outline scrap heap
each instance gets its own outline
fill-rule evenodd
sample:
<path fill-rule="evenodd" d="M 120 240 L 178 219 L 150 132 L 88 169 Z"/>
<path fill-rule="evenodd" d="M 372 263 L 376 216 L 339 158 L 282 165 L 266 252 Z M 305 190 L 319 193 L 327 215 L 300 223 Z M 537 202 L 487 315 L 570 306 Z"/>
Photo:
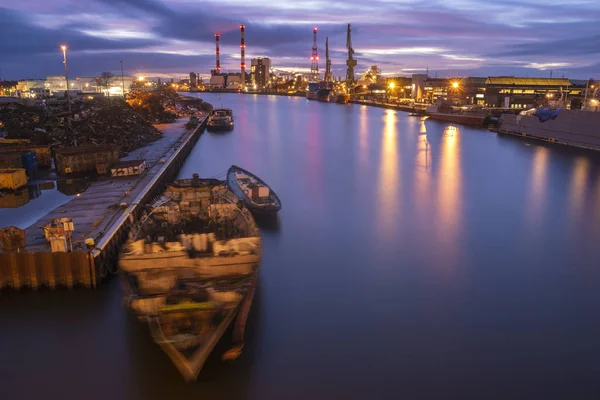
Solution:
<path fill-rule="evenodd" d="M 184 97 L 179 95 L 176 91 L 169 87 L 159 87 L 151 91 L 135 90 L 128 94 L 127 99 L 128 104 L 132 106 L 134 110 L 145 118 L 154 123 L 166 123 L 173 122 L 177 117 L 195 115 L 199 110 L 208 111 L 212 110 L 212 106 L 208 103 L 204 103 L 201 99 Z"/>
<path fill-rule="evenodd" d="M 114 98 L 97 100 L 76 105 L 73 110 L 73 116 L 70 129 L 66 113 L 52 114 L 39 107 L 12 106 L 0 108 L 0 120 L 5 126 L 7 137 L 11 139 L 30 139 L 33 144 L 52 145 L 59 147 L 67 147 L 87 145 L 115 144 L 123 151 L 127 152 L 144 145 L 160 137 L 160 132 L 149 122 L 136 112 L 121 99 Z"/>

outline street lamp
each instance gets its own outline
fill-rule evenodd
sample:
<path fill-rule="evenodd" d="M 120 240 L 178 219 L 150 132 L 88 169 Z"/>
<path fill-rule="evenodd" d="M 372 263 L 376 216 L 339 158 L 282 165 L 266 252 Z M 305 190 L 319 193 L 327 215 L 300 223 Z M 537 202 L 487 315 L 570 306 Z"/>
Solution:
<path fill-rule="evenodd" d="M 123 61 L 120 61 L 121 70 L 122 86 L 122 93 L 124 99 L 125 97 L 124 87 L 124 83 L 123 66 Z"/>
<path fill-rule="evenodd" d="M 453 81 L 452 86 L 454 89 L 458 89 L 459 88 L 459 84 L 458 82 L 454 82 Z"/>
<path fill-rule="evenodd" d="M 69 88 L 68 72 L 67 61 L 66 53 L 67 47 L 66 45 L 61 45 L 61 49 L 63 53 L 63 60 L 65 72 L 66 85 L 66 89 L 68 104 L 68 108 L 69 116 L 71 116 L 71 106 Z"/>

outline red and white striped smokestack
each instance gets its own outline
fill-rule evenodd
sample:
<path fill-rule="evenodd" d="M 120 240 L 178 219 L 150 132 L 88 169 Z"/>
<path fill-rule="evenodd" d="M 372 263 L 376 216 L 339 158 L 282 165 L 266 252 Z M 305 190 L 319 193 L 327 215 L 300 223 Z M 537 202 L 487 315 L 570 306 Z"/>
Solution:
<path fill-rule="evenodd" d="M 240 47 L 241 53 L 241 81 L 242 89 L 245 90 L 246 86 L 245 81 L 246 83 L 245 76 L 245 66 L 246 68 L 245 59 L 245 41 L 244 39 L 245 25 L 240 25 L 241 37 L 241 43 Z"/>
<path fill-rule="evenodd" d="M 220 47 L 219 49 L 220 34 L 216 33 L 218 34 L 215 34 L 216 42 L 216 72 L 219 73 L 221 72 L 220 63 Z"/>

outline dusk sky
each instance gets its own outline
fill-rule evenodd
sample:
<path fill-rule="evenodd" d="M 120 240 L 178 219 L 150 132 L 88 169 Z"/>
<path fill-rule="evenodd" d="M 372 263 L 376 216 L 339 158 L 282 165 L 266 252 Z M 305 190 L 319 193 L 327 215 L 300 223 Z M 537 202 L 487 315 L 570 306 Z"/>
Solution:
<path fill-rule="evenodd" d="M 376 63 L 384 74 L 407 75 L 424 71 L 428 67 L 432 77 L 501 75 L 549 76 L 552 69 L 555 77 L 587 78 L 600 76 L 600 1 L 596 0 L 489 0 L 281 0 L 269 2 L 244 0 L 0 0 L 0 17 L 3 38 L 0 42 L 0 68 L 4 79 L 34 78 L 63 73 L 61 44 L 67 43 L 70 75 L 77 76 L 96 75 L 103 71 L 121 72 L 119 61 L 123 60 L 126 74 L 183 77 L 192 71 L 207 75 L 214 66 L 214 33 L 221 33 L 221 63 L 224 71 L 238 72 L 239 66 L 239 24 L 246 24 L 247 64 L 252 57 L 271 57 L 274 69 L 300 71 L 309 71 L 313 27 L 318 27 L 321 70 L 324 70 L 325 39 L 328 35 L 334 75 L 345 77 L 345 43 L 347 22 L 352 24 L 355 56 L 358 60 L 357 76 Z"/>

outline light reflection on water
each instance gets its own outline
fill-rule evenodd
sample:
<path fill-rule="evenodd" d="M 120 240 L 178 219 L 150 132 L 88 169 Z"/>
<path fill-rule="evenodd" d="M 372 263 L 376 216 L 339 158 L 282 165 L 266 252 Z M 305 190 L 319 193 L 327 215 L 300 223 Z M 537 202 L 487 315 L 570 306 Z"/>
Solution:
<path fill-rule="evenodd" d="M 398 193 L 400 187 L 399 160 L 399 147 L 397 119 L 394 111 L 386 110 L 384 118 L 383 132 L 381 134 L 381 148 L 379 162 L 378 197 L 376 201 L 378 234 L 379 238 L 383 240 L 388 240 L 392 239 L 395 228 L 400 223 L 399 216 L 399 211 L 401 208 L 402 195 Z"/>

